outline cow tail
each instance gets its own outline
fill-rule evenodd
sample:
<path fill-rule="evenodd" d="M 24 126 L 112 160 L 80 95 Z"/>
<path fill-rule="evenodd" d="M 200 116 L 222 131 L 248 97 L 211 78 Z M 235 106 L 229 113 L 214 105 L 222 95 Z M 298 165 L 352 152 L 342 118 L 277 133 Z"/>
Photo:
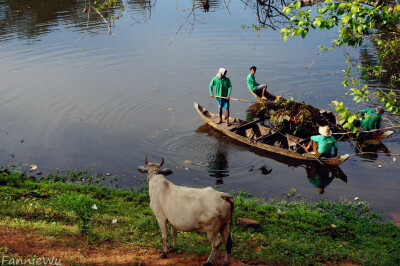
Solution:
<path fill-rule="evenodd" d="M 232 246 L 233 246 L 232 233 L 232 223 L 233 217 L 234 203 L 234 199 L 232 195 L 226 194 L 224 195 L 222 195 L 221 198 L 225 200 L 230 204 L 231 208 L 231 214 L 229 226 L 230 228 L 230 232 L 227 241 L 226 245 L 227 253 L 230 254 L 231 254 Z"/>

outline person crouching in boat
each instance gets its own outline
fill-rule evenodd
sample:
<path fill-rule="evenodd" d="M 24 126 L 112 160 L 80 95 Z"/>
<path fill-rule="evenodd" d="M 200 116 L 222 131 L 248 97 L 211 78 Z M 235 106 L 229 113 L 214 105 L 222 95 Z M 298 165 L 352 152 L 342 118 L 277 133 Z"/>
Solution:
<path fill-rule="evenodd" d="M 308 145 L 309 146 L 302 145 L 303 148 L 307 151 L 312 147 L 314 152 L 317 156 L 321 158 L 323 157 L 327 158 L 331 157 L 332 146 L 334 149 L 334 156 L 336 157 L 337 155 L 338 147 L 337 143 L 335 139 L 332 135 L 332 131 L 330 130 L 329 126 L 321 126 L 323 127 L 319 127 L 319 131 L 320 135 L 311 136 L 311 140 Z"/>
<path fill-rule="evenodd" d="M 250 90 L 257 94 L 259 96 L 264 100 L 267 101 L 269 96 L 269 98 L 280 98 L 284 95 L 282 93 L 280 96 L 276 96 L 271 93 L 267 91 L 267 84 L 260 84 L 256 82 L 255 78 L 254 74 L 255 75 L 257 69 L 255 66 L 251 66 L 253 67 L 250 67 L 250 72 L 248 76 L 247 77 L 247 84 Z"/>
<path fill-rule="evenodd" d="M 210 95 L 212 98 L 216 97 L 218 102 L 219 118 L 219 122 L 218 120 L 217 124 L 221 124 L 222 122 L 222 109 L 225 108 L 226 110 L 226 125 L 229 126 L 229 102 L 230 96 L 232 89 L 232 87 L 230 79 L 226 76 L 227 70 L 221 67 L 216 75 L 212 80 L 209 87 Z M 215 86 L 215 97 L 214 94 L 213 89 Z M 223 98 L 218 98 L 220 97 L 225 97 Z"/>
<path fill-rule="evenodd" d="M 368 131 L 375 129 L 380 129 L 381 125 L 382 117 L 382 113 L 383 115 L 384 111 L 383 107 L 379 106 L 374 109 L 370 108 L 360 110 L 356 113 L 359 113 L 362 118 L 361 123 L 360 120 L 356 120 L 355 119 L 354 124 L 356 127 L 360 127 L 361 130 Z"/>

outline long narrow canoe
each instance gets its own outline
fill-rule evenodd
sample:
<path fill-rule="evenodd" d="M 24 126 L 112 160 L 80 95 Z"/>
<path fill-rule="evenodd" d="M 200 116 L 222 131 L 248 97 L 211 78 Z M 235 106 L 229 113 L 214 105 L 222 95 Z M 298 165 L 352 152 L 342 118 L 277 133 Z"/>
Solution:
<path fill-rule="evenodd" d="M 235 118 L 229 117 L 230 126 L 228 126 L 224 123 L 216 124 L 219 119 L 219 115 L 208 111 L 197 103 L 195 101 L 194 107 L 202 118 L 212 127 L 224 134 L 236 140 L 253 147 L 273 153 L 308 162 L 315 162 L 335 166 L 340 164 L 346 160 L 350 155 L 348 154 L 331 158 L 318 158 L 313 154 L 309 152 L 305 152 L 300 145 L 305 144 L 306 140 L 288 134 L 284 135 L 266 126 L 259 125 L 260 120 L 248 122 Z"/>
<path fill-rule="evenodd" d="M 268 102 L 264 100 L 260 97 L 248 87 L 248 88 L 250 92 L 257 100 L 259 102 L 264 104 Z M 270 100 L 275 100 L 271 98 L 272 99 L 267 99 Z"/>

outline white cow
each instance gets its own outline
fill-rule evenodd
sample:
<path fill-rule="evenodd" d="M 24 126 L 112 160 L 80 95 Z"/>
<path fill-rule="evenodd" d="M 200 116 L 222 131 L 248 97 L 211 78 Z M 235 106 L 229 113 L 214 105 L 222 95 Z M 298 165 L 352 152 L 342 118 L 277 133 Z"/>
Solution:
<path fill-rule="evenodd" d="M 147 167 L 139 166 L 138 171 L 142 173 L 147 173 L 147 179 L 149 186 L 150 206 L 154 213 L 161 229 L 163 244 L 163 252 L 160 257 L 165 258 L 168 251 L 167 236 L 167 222 L 171 223 L 171 233 L 173 237 L 173 248 L 176 249 L 177 230 L 189 232 L 201 229 L 205 230 L 212 245 L 212 250 L 205 265 L 211 265 L 221 241 L 218 236 L 219 232 L 225 242 L 226 250 L 224 265 L 229 265 L 231 250 L 233 245 L 229 224 L 231 222 L 233 213 L 233 196 L 227 193 L 219 192 L 209 187 L 201 189 L 182 187 L 178 186 L 167 180 L 164 176 L 172 174 L 171 169 L 160 169 L 164 162 L 163 157 L 160 164 L 156 163 L 148 163 L 146 156 L 145 161 Z"/>

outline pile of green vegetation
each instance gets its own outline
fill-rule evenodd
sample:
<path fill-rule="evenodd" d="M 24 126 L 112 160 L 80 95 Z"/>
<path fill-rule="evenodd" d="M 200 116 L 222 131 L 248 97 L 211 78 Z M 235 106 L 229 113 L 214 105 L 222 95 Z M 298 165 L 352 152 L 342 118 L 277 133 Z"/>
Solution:
<path fill-rule="evenodd" d="M 400 265 L 400 229 L 390 222 L 384 220 L 380 214 L 374 211 L 364 202 L 322 202 L 315 203 L 299 200 L 294 189 L 284 199 L 266 202 L 260 199 L 256 199 L 245 193 L 235 193 L 235 206 L 232 229 L 234 244 L 232 254 L 236 259 L 257 261 L 261 263 L 272 264 L 326 264 L 355 263 L 371 265 Z M 61 245 L 74 245 L 74 242 L 64 242 L 62 237 L 75 235 L 86 239 L 88 245 L 123 243 L 134 244 L 140 246 L 151 246 L 161 250 L 162 245 L 157 222 L 149 206 L 149 198 L 146 187 L 129 190 L 113 189 L 98 185 L 86 185 L 55 181 L 49 179 L 37 180 L 4 169 L 0 174 L 0 225 L 11 228 L 34 229 L 39 234 L 50 236 Z M 189 233 L 178 232 L 178 252 L 208 254 L 211 248 L 204 231 Z M 258 228 L 245 228 L 235 224 L 238 217 L 255 219 L 262 225 Z M 221 246 L 219 254 L 225 249 Z"/>
<path fill-rule="evenodd" d="M 303 138 L 309 137 L 312 135 L 317 134 L 319 126 L 326 125 L 335 126 L 336 123 L 334 114 L 330 112 L 321 112 L 321 110 L 308 104 L 302 103 L 290 99 L 288 100 L 276 100 L 275 102 L 267 103 L 263 108 L 263 113 L 269 118 L 271 123 L 277 130 Z"/>

